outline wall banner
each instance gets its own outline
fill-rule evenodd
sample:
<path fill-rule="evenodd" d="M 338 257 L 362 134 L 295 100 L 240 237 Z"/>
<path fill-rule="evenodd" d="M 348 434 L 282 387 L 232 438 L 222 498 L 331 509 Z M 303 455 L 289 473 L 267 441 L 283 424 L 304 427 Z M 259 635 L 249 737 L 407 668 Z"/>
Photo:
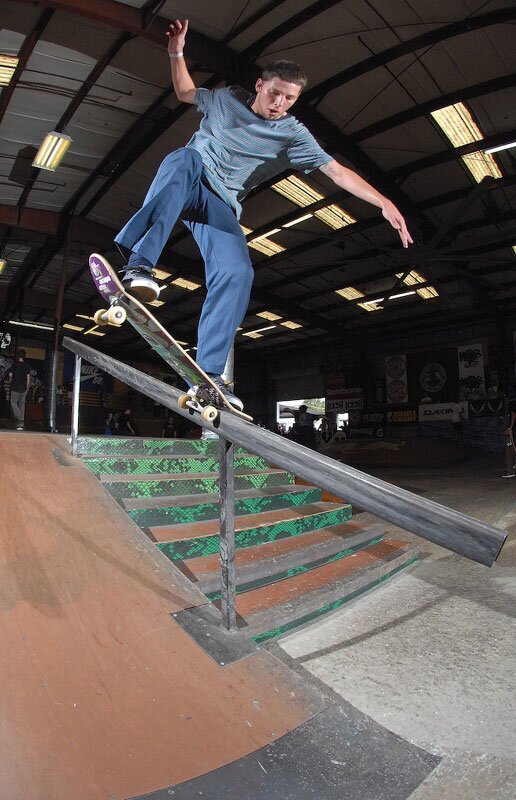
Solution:
<path fill-rule="evenodd" d="M 454 406 L 459 405 L 462 410 L 463 420 L 469 417 L 467 400 L 456 404 L 452 402 L 448 403 L 429 403 L 420 405 L 418 410 L 419 422 L 435 422 L 452 421 L 454 410 Z"/>
<path fill-rule="evenodd" d="M 485 397 L 485 379 L 484 358 L 481 344 L 458 346 L 459 391 L 460 400 L 467 400 L 475 398 Z"/>
<path fill-rule="evenodd" d="M 408 402 L 408 387 L 407 370 L 406 355 L 397 355 L 387 356 L 385 361 L 386 379 L 386 402 L 389 404 L 398 404 Z"/>

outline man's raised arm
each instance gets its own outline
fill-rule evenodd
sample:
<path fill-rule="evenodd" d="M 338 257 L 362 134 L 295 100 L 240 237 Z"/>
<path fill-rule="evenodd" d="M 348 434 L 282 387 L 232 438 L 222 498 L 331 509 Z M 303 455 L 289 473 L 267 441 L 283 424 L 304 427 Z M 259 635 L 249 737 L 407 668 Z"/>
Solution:
<path fill-rule="evenodd" d="M 404 247 L 408 247 L 413 241 L 407 227 L 403 216 L 392 202 L 382 195 L 356 173 L 350 169 L 333 160 L 320 167 L 321 171 L 336 183 L 339 187 L 348 191 L 352 194 L 380 208 L 384 217 L 398 232 Z"/>
<path fill-rule="evenodd" d="M 188 29 L 188 21 L 186 18 L 183 22 L 176 20 L 169 25 L 169 30 L 167 34 L 169 40 L 167 49 L 170 60 L 172 81 L 175 93 L 178 99 L 182 102 L 194 104 L 194 99 L 197 88 L 194 83 L 187 68 L 183 55 L 186 34 Z"/>

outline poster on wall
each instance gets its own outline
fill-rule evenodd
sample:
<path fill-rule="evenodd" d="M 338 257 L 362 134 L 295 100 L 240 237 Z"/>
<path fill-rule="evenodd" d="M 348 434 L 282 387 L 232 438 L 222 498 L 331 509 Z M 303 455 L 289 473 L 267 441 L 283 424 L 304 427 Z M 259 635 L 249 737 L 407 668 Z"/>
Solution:
<path fill-rule="evenodd" d="M 101 394 L 109 394 L 113 392 L 113 377 L 99 368 L 83 360 L 82 359 L 80 380 L 81 386 L 81 391 L 94 392 Z M 63 382 L 66 384 L 73 381 L 74 373 L 75 356 L 71 351 L 65 352 L 63 375 Z"/>
<path fill-rule="evenodd" d="M 387 356 L 385 361 L 386 381 L 386 402 L 390 404 L 399 404 L 408 402 L 408 388 L 407 367 L 406 354 L 398 355 Z"/>
<path fill-rule="evenodd" d="M 456 347 L 449 349 L 424 353 L 407 354 L 407 367 L 410 403 L 419 404 L 424 397 L 435 403 L 458 400 L 459 394 L 458 359 Z"/>
<path fill-rule="evenodd" d="M 363 409 L 363 388 L 360 376 L 360 366 L 358 360 L 350 358 L 349 363 L 337 365 L 333 363 L 326 374 L 326 385 L 325 389 L 326 405 L 326 413 L 335 412 L 343 412 L 353 409 Z"/>
<path fill-rule="evenodd" d="M 466 400 L 484 397 L 486 393 L 485 384 L 485 374 L 483 350 L 481 344 L 475 344 L 458 347 L 459 395 L 460 400 Z"/>

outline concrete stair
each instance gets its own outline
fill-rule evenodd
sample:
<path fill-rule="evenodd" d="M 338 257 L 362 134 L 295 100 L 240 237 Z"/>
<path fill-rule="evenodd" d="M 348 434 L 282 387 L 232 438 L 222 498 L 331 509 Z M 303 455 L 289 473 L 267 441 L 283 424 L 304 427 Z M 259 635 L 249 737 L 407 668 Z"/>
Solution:
<path fill-rule="evenodd" d="M 297 482 L 293 474 L 266 464 L 264 460 L 239 448 L 235 456 L 235 527 L 237 599 L 237 612 L 240 629 L 259 643 L 276 637 L 332 611 L 372 590 L 418 562 L 416 546 L 386 538 L 381 524 L 367 526 L 352 518 L 352 507 L 341 499 L 321 493 L 320 488 Z M 220 601 L 218 442 L 211 440 L 157 440 L 81 437 L 78 448 L 85 462 L 135 523 L 140 526 L 166 556 L 217 606 Z"/>

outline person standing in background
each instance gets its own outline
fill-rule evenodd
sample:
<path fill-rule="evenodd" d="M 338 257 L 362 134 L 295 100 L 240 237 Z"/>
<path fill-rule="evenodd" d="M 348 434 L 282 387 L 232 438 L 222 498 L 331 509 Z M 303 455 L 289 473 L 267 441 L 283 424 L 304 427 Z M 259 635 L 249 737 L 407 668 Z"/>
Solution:
<path fill-rule="evenodd" d="M 15 421 L 16 430 L 24 430 L 24 426 L 25 410 L 27 394 L 31 380 L 31 369 L 29 365 L 25 360 L 26 356 L 25 350 L 18 349 L 15 361 L 9 373 L 10 383 L 10 401 Z"/>

